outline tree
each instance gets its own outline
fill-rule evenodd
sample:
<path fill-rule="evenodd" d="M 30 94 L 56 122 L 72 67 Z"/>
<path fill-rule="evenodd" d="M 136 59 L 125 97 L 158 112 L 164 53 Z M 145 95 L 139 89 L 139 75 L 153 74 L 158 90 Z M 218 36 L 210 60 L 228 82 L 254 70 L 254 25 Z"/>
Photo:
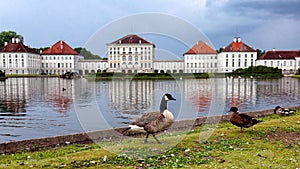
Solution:
<path fill-rule="evenodd" d="M 265 50 L 263 51 L 259 49 L 256 49 L 257 54 L 257 58 L 258 57 L 262 56 L 265 52 Z"/>
<path fill-rule="evenodd" d="M 220 49 L 215 51 L 218 53 L 221 53 L 224 49 L 225 48 L 218 48 Z"/>
<path fill-rule="evenodd" d="M 79 54 L 85 58 L 83 59 L 101 59 L 101 57 L 92 53 L 88 50 L 85 48 L 84 48 L 79 47 L 74 49 L 77 53 L 81 53 Z"/>
<path fill-rule="evenodd" d="M 23 43 L 24 39 L 22 35 L 20 35 L 13 31 L 4 31 L 0 33 L 0 47 L 4 46 L 4 43 L 7 42 L 9 43 L 12 42 L 12 38 L 17 38 L 21 40 L 19 41 Z"/>

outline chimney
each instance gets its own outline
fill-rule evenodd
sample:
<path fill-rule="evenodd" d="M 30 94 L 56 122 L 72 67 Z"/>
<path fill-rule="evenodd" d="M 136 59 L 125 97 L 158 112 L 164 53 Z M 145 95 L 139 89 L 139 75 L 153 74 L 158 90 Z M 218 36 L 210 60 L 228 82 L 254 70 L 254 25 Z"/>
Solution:
<path fill-rule="evenodd" d="M 61 39 L 60 43 L 61 41 L 61 45 L 60 46 L 62 50 L 63 48 L 63 44 Z"/>
<path fill-rule="evenodd" d="M 119 40 L 119 44 L 121 44 L 121 40 Z"/>
<path fill-rule="evenodd" d="M 4 46 L 8 45 L 8 42 L 4 42 Z"/>
<path fill-rule="evenodd" d="M 276 49 L 274 48 L 271 50 L 274 52 L 276 52 Z"/>
<path fill-rule="evenodd" d="M 44 51 L 40 50 L 40 54 L 42 54 L 42 52 Z"/>
<path fill-rule="evenodd" d="M 239 37 L 238 36 L 237 40 L 240 44 L 241 41 L 241 38 Z"/>
<path fill-rule="evenodd" d="M 235 36 L 233 39 L 233 42 L 237 42 L 237 38 Z"/>
<path fill-rule="evenodd" d="M 12 43 L 15 43 L 15 38 L 12 38 Z"/>
<path fill-rule="evenodd" d="M 141 44 L 141 40 L 139 40 L 139 44 Z"/>
<path fill-rule="evenodd" d="M 18 39 L 17 37 L 15 40 L 16 43 L 19 43 L 20 41 L 19 37 Z"/>

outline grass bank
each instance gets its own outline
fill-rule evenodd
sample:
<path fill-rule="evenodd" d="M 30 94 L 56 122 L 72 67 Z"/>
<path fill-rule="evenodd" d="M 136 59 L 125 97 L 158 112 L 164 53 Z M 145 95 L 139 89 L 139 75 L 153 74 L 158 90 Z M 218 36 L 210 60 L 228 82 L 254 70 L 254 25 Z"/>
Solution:
<path fill-rule="evenodd" d="M 154 140 L 149 137 L 150 144 L 143 144 L 143 138 L 139 138 L 116 141 L 103 141 L 98 144 L 74 145 L 70 145 L 66 147 L 58 147 L 51 149 L 46 149 L 34 152 L 23 152 L 12 154 L 5 154 L 0 157 L 0 168 L 142 168 L 243 168 L 300 168 L 300 114 L 298 111 L 295 115 L 284 117 L 274 115 L 262 118 L 263 122 L 244 130 L 244 133 L 239 133 L 239 128 L 229 123 L 221 123 L 217 125 L 206 125 L 186 132 L 174 133 L 165 133 L 157 137 L 161 140 L 167 143 L 160 145 L 156 144 Z M 211 134 L 213 134 L 207 139 L 202 139 Z M 151 156 L 148 155 L 154 152 L 156 155 Z"/>
<path fill-rule="evenodd" d="M 294 75 L 293 77 L 298 78 L 300 78 L 300 74 L 296 74 L 298 75 Z"/>

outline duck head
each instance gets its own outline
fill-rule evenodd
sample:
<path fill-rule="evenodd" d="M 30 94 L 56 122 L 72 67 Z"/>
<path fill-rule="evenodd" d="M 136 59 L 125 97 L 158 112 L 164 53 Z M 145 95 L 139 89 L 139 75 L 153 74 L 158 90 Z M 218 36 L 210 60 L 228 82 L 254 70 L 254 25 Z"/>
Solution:
<path fill-rule="evenodd" d="M 228 111 L 231 112 L 238 112 L 238 108 L 236 107 L 230 107 L 232 108 Z"/>

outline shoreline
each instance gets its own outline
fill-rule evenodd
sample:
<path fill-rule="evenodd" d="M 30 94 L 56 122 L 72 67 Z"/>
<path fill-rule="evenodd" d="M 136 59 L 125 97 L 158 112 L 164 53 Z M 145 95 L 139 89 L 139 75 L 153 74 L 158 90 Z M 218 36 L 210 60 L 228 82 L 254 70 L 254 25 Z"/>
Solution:
<path fill-rule="evenodd" d="M 124 135 L 120 132 L 126 128 L 117 128 L 113 129 L 103 130 L 99 131 L 87 132 L 72 134 L 56 136 L 40 138 L 25 140 L 13 141 L 0 143 L 0 154 L 7 154 L 14 153 L 20 151 L 34 151 L 38 150 L 42 148 L 49 148 L 57 146 L 61 146 L 78 143 L 83 144 L 87 144 L 92 143 L 95 141 L 109 140 L 124 139 L 128 138 L 128 136 L 140 136 L 143 134 L 131 133 L 127 134 L 129 135 Z M 204 124 L 216 124 L 220 122 L 228 122 L 231 115 L 221 115 L 223 116 L 201 117 L 194 119 L 176 121 L 169 130 L 170 132 L 178 131 L 182 131 L 187 129 L 196 127 L 200 126 Z M 251 112 L 246 112 L 244 113 L 249 114 L 254 117 L 262 117 L 274 114 L 273 109 L 264 110 Z M 296 106 L 294 107 L 288 107 L 294 109 L 300 109 L 300 106 Z"/>

